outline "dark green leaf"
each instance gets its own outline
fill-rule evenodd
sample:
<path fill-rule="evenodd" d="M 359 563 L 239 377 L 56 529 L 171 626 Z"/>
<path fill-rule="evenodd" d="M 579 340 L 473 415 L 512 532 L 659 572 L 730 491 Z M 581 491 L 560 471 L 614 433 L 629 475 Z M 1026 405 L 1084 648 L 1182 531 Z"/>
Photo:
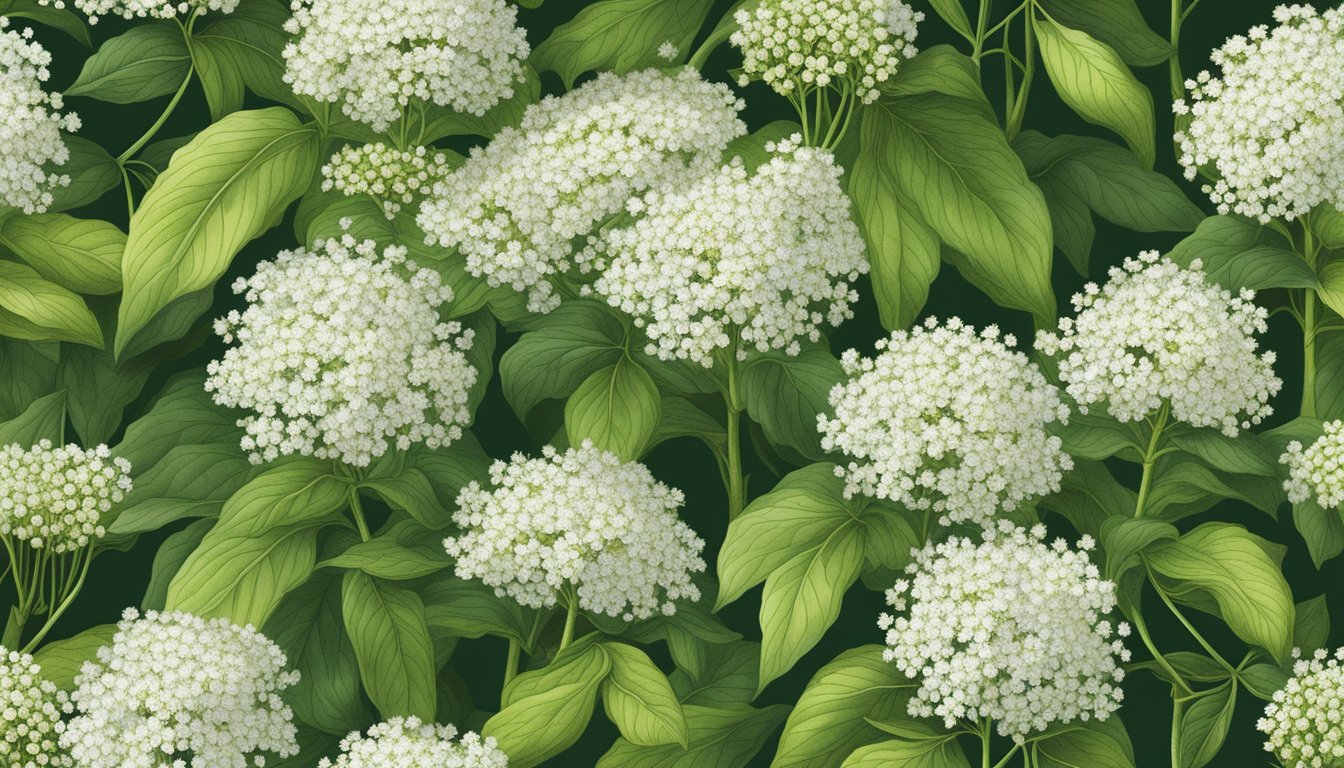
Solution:
<path fill-rule="evenodd" d="M 40 668 L 41 676 L 55 684 L 59 688 L 69 691 L 75 688 L 74 682 L 84 663 L 95 659 L 97 650 L 110 643 L 117 629 L 116 624 L 101 624 L 88 629 L 72 637 L 47 643 L 39 650 L 33 654 L 33 660 Z"/>
<path fill-rule="evenodd" d="M 423 604 L 415 592 L 385 583 L 360 571 L 347 571 L 342 583 L 341 606 L 345 626 L 355 653 L 361 679 L 370 699 L 383 717 L 416 716 L 427 722 L 434 722 L 437 697 L 434 683 L 435 673 L 434 654 Z"/>
<path fill-rule="evenodd" d="M 1208 765 L 1221 748 L 1229 730 L 1235 706 L 1236 685 L 1228 682 L 1213 692 L 1187 705 L 1180 719 L 1179 768 L 1201 768 Z"/>
<path fill-rule="evenodd" d="M 829 391 L 844 379 L 844 372 L 838 360 L 825 349 L 811 348 L 794 357 L 781 353 L 767 353 L 754 356 L 742 367 L 740 394 L 749 416 L 760 424 L 771 442 L 795 450 L 806 458 L 818 461 L 826 459 L 826 452 L 821 449 L 817 421 L 818 414 L 829 411 Z"/>
<path fill-rule="evenodd" d="M 63 92 L 67 96 L 85 96 L 102 101 L 120 104 L 136 103 L 172 93 L 178 89 L 189 74 L 191 57 L 181 31 L 167 24 L 152 23 L 133 27 L 128 31 L 103 43 L 95 54 L 87 59 L 76 81 Z"/>
<path fill-rule="evenodd" d="M 778 705 L 757 709 L 744 704 L 736 704 L 724 707 L 686 705 L 684 709 L 689 731 L 689 750 L 678 744 L 655 747 L 641 747 L 619 738 L 597 764 L 595 768 L 745 768 L 788 712 L 788 706 Z"/>
<path fill-rule="evenodd" d="M 614 363 L 620 357 L 625 333 L 622 323 L 597 301 L 567 301 L 546 316 L 546 322 L 525 333 L 505 353 L 500 363 L 500 376 L 504 396 L 521 420 L 543 401 L 568 397 L 585 379 L 598 370 Z"/>
<path fill-rule="evenodd" d="M 1230 216 L 1213 216 L 1202 222 L 1194 232 L 1175 246 L 1167 255 L 1171 260 L 1184 266 L 1190 266 L 1195 259 L 1200 260 L 1209 280 L 1235 292 L 1242 288 L 1260 289 L 1269 288 L 1315 288 L 1316 277 L 1302 258 L 1294 253 L 1277 233 L 1238 217 Z"/>
<path fill-rule="evenodd" d="M 556 72 L 570 89 L 580 74 L 590 71 L 599 70 L 623 73 L 650 66 L 666 66 L 669 62 L 659 56 L 658 48 L 667 41 L 676 46 L 680 58 L 684 56 L 712 6 L 712 0 L 597 0 L 584 6 L 573 19 L 561 25 L 533 52 L 532 61 L 538 70 Z"/>
<path fill-rule="evenodd" d="M 25 449 L 35 446 L 44 439 L 58 445 L 63 443 L 62 436 L 66 413 L 66 392 L 59 391 L 33 401 L 21 414 L 0 424 L 0 446 L 16 444 Z"/>

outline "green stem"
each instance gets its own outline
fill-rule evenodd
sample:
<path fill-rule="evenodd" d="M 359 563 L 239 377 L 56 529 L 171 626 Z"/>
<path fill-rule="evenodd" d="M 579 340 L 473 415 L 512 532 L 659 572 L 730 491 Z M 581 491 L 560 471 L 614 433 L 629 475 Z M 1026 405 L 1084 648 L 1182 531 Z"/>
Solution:
<path fill-rule="evenodd" d="M 972 59 L 979 73 L 983 49 L 991 7 L 990 0 L 979 0 L 979 11 L 973 44 Z"/>
<path fill-rule="evenodd" d="M 1008 764 L 1009 762 L 1021 748 L 1021 745 L 1015 744 L 1011 750 L 1000 760 L 992 768 L 1002 768 Z"/>
<path fill-rule="evenodd" d="M 559 648 L 561 652 L 572 642 L 578 611 L 578 599 L 576 590 L 571 587 L 568 593 L 566 611 L 566 620 Z"/>
<path fill-rule="evenodd" d="M 352 515 L 356 524 L 361 540 L 367 542 L 372 538 L 362 507 L 360 499 L 359 490 L 357 485 L 352 485 L 349 492 Z"/>
<path fill-rule="evenodd" d="M 1237 670 L 1219 654 L 1193 626 L 1157 583 L 1151 570 L 1148 566 L 1147 558 L 1141 554 L 1149 580 L 1153 585 L 1155 590 L 1165 605 L 1197 641 L 1208 654 L 1233 676 L 1237 675 Z"/>
<path fill-rule="evenodd" d="M 738 396 L 736 347 L 734 343 L 726 362 L 728 377 L 728 387 L 725 393 L 725 402 L 727 410 L 727 422 L 728 488 L 729 520 L 735 520 L 745 508 L 745 483 L 743 478 L 740 429 L 742 408 Z"/>
<path fill-rule="evenodd" d="M 520 660 L 521 647 L 518 641 L 511 637 L 508 641 L 508 655 L 504 675 L 504 685 L 507 686 L 516 675 Z"/>
<path fill-rule="evenodd" d="M 21 653 L 32 653 L 69 607 L 82 589 L 87 577 L 93 557 L 91 548 L 83 554 L 83 563 L 79 570 L 78 578 L 72 587 L 67 583 L 64 597 L 60 605 L 49 614 L 43 625 L 23 649 Z"/>
<path fill-rule="evenodd" d="M 10 614 L 6 624 L 3 636 L 0 636 L 0 647 L 17 650 L 21 645 L 23 631 L 29 617 L 25 611 L 16 606 Z"/>
<path fill-rule="evenodd" d="M 1303 346 L 1304 352 L 1302 397 L 1300 411 L 1302 416 L 1313 418 L 1317 415 L 1315 392 L 1315 385 L 1317 365 L 1316 354 L 1317 320 L 1317 297 L 1314 289 L 1308 287 L 1305 291 L 1303 319 Z M 1304 223 L 1303 257 L 1314 273 L 1316 269 L 1316 247 L 1310 227 Z"/>
<path fill-rule="evenodd" d="M 1147 649 L 1157 663 L 1180 687 L 1186 694 L 1194 694 L 1193 689 L 1170 664 L 1156 647 L 1140 613 L 1136 610 L 1131 618 L 1133 624 Z"/>
<path fill-rule="evenodd" d="M 1034 75 L 1034 15 L 1031 9 L 1024 16 L 1024 29 L 1025 51 L 1023 57 L 1023 78 L 1018 90 L 1012 111 L 1007 118 L 1005 129 L 1008 140 L 1012 141 L 1020 131 L 1024 120 L 1026 107 Z M 1006 62 L 1005 66 L 1011 67 L 1011 62 Z"/>
<path fill-rule="evenodd" d="M 194 62 L 189 68 L 187 73 L 178 89 L 164 110 L 156 121 L 139 139 L 115 159 L 120 166 L 137 153 L 151 140 L 167 121 L 182 98 L 194 75 Z"/>
<path fill-rule="evenodd" d="M 1182 21 L 1181 7 L 1183 0 L 1170 0 L 1170 39 L 1172 52 L 1169 61 L 1169 67 L 1171 94 L 1173 101 L 1184 98 L 1184 82 L 1179 55 L 1179 46 Z"/>
<path fill-rule="evenodd" d="M 1184 706 L 1183 702 L 1174 699 L 1171 726 L 1170 750 L 1171 756 L 1171 765 L 1176 766 L 1181 765 L 1180 754 L 1180 727 L 1181 717 Z"/>
<path fill-rule="evenodd" d="M 980 730 L 980 735 L 982 743 L 982 758 L 981 762 L 982 768 L 991 768 L 991 741 L 990 730 L 991 724 L 989 718 L 985 718 L 981 721 Z"/>
<path fill-rule="evenodd" d="M 1150 490 L 1154 464 L 1159 455 L 1158 447 L 1160 442 L 1160 438 L 1168 420 L 1170 411 L 1169 404 L 1164 403 L 1153 426 L 1148 445 L 1143 457 L 1143 468 L 1142 477 L 1134 514 L 1135 518 L 1143 517 L 1147 500 Z"/>

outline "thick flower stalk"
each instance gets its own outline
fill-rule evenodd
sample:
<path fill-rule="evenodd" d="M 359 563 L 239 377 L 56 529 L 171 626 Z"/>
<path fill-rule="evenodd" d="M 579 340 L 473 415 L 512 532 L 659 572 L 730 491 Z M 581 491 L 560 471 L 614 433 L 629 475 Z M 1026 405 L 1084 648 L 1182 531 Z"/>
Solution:
<path fill-rule="evenodd" d="M 1317 650 L 1311 659 L 1296 659 L 1293 668 L 1293 675 L 1282 689 L 1274 693 L 1257 725 L 1258 730 L 1266 735 L 1265 750 L 1274 754 L 1285 768 L 1334 768 L 1344 764 L 1344 665 L 1344 647 L 1331 654 L 1326 650 Z"/>
<path fill-rule="evenodd" d="M 0 647 L 0 719 L 3 723 L 3 731 L 0 735 L 0 764 L 10 768 L 73 768 L 70 756 L 60 749 L 59 742 L 66 727 L 62 717 L 70 711 L 69 697 L 52 683 L 42 678 L 40 669 L 31 656 Z"/>
<path fill-rule="evenodd" d="M 1073 550 L 1062 538 L 1046 545 L 1044 525 L 1027 531 L 1003 520 L 979 543 L 957 536 L 917 552 L 904 578 L 887 593 L 895 614 L 882 614 L 878 624 L 886 633 L 885 658 L 920 685 L 908 705 L 911 716 L 941 718 L 948 729 L 967 722 L 980 726 L 990 720 L 1000 734 L 1019 742 L 1054 725 L 1093 719 L 1104 720 L 1121 705 L 1124 672 L 1119 663 L 1130 657 L 1119 638 L 1129 635 L 1128 624 L 1113 625 L 1107 616 L 1115 607 L 1115 585 L 1102 578 L 1088 556 L 1094 542 L 1085 536 Z"/>
<path fill-rule="evenodd" d="M 418 102 L 419 129 L 423 129 L 425 102 L 478 116 L 509 96 L 523 77 L 523 61 L 530 51 L 524 30 L 516 25 L 516 8 L 503 0 L 390 0 L 372 3 L 355 0 L 292 0 L 293 15 L 284 29 L 296 38 L 284 49 L 285 79 L 297 93 L 323 103 L 338 104 L 348 117 L 383 132 L 400 119 L 407 130 L 413 122 L 403 119 L 413 102 Z M 415 139 L 408 134 L 399 134 L 400 139 Z"/>
<path fill-rule="evenodd" d="M 312 455 L 362 469 L 391 448 L 404 450 L 417 443 L 439 448 L 460 437 L 471 416 L 466 401 L 478 374 L 462 352 L 471 347 L 473 332 L 439 320 L 439 307 L 452 299 L 452 290 L 441 284 L 438 274 L 405 260 L 406 248 L 394 245 L 381 251 L 373 241 L 359 241 L 348 235 L 316 242 L 311 248 L 281 252 L 274 262 L 261 263 L 251 278 L 237 280 L 233 289 L 247 298 L 250 306 L 216 321 L 216 331 L 234 345 L 208 367 L 207 387 L 217 403 L 252 411 L 238 422 L 247 432 L 242 445 L 256 464 L 290 454 Z"/>
<path fill-rule="evenodd" d="M 33 30 L 26 28 L 20 33 L 9 29 L 10 20 L 0 15 L 0 132 L 5 138 L 0 144 L 0 205 L 19 209 L 28 214 L 45 212 L 54 200 L 52 189 L 70 184 L 70 177 L 53 172 L 50 168 L 64 164 L 70 156 L 61 131 L 74 132 L 80 127 L 80 120 L 74 113 L 60 114 L 63 104 L 61 94 L 44 92 L 43 85 L 48 79 L 51 54 L 39 44 L 31 40 Z"/>
<path fill-rule="evenodd" d="M 1235 213 L 1262 221 L 1297 219 L 1323 203 L 1344 211 L 1344 10 L 1334 7 L 1319 14 L 1311 5 L 1283 5 L 1273 11 L 1277 27 L 1255 26 L 1245 35 L 1233 36 L 1210 56 L 1221 72 L 1216 78 L 1207 70 L 1185 83 L 1190 99 L 1175 101 L 1174 112 L 1189 116 L 1189 127 L 1176 136 L 1187 178 L 1193 180 L 1204 170 L 1215 179 L 1202 187 L 1222 214 Z"/>
<path fill-rule="evenodd" d="M 71 698 L 76 711 L 60 741 L 80 768 L 239 768 L 265 765 L 265 752 L 288 758 L 299 752 L 290 708 L 281 699 L 280 692 L 298 682 L 298 672 L 286 671 L 286 656 L 278 646 L 249 626 L 243 628 L 221 618 L 207 621 L 192 614 L 148 612 L 142 617 L 135 609 L 126 609 L 110 644 L 98 649 L 96 660 L 84 663 Z"/>
<path fill-rule="evenodd" d="M 459 738 L 457 729 L 451 725 L 426 724 L 413 716 L 408 718 L 396 717 L 368 728 L 367 737 L 353 731 L 340 742 L 341 754 L 333 761 L 325 756 L 318 764 L 318 768 L 507 768 L 508 757 L 497 748 L 493 738 L 483 738 L 475 732 L 467 732 Z"/>
<path fill-rule="evenodd" d="M 526 109 L 519 127 L 502 129 L 486 147 L 475 149 L 464 165 L 434 186 L 432 197 L 423 205 L 417 221 L 432 243 L 460 251 L 471 274 L 527 294 L 529 310 L 545 313 L 560 304 L 554 283 L 574 265 L 574 239 L 589 235 L 605 221 L 623 212 L 631 199 L 651 189 L 676 188 L 718 166 L 721 150 L 746 129 L 736 116 L 742 105 L 725 85 L 706 82 L 693 70 L 683 69 L 674 74 L 649 69 L 620 76 L 606 73 L 562 96 L 546 98 Z"/>
<path fill-rule="evenodd" d="M 496 462 L 491 468 L 491 488 L 473 482 L 459 493 L 454 520 L 464 533 L 444 541 L 448 553 L 455 558 L 459 578 L 478 579 L 526 607 L 543 608 L 563 602 L 570 612 L 565 635 L 568 642 L 577 609 L 632 620 L 675 613 L 675 600 L 700 598 L 691 576 L 707 567 L 700 556 L 704 543 L 675 513 L 685 500 L 681 492 L 658 482 L 643 464 L 626 462 L 586 441 L 582 446 L 561 452 L 548 445 L 539 459 L 516 454 L 510 462 Z"/>
<path fill-rule="evenodd" d="M 1040 332 L 1037 338 L 1037 349 L 1058 359 L 1060 376 L 1082 412 L 1099 405 L 1121 423 L 1167 416 L 1195 427 L 1215 427 L 1232 437 L 1273 413 L 1268 400 L 1279 391 L 1282 382 L 1273 373 L 1274 351 L 1259 352 L 1255 335 L 1266 331 L 1267 311 L 1253 304 L 1254 292 L 1246 289 L 1236 296 L 1207 280 L 1198 259 L 1186 269 L 1150 250 L 1109 271 L 1110 280 L 1103 287 L 1090 282 L 1072 301 L 1077 317 L 1060 319 L 1058 333 Z"/>
<path fill-rule="evenodd" d="M 851 283 L 868 270 L 864 241 L 849 212 L 850 203 L 839 182 L 842 171 L 828 152 L 799 146 L 799 136 L 765 146 L 774 157 L 749 174 L 740 158 L 685 186 L 654 190 L 629 206 L 638 219 L 630 226 L 603 232 L 578 256 L 581 269 L 600 273 L 590 290 L 632 317 L 650 339 L 646 352 L 664 359 L 687 359 L 709 368 L 722 353 L 743 360 L 750 351 L 780 350 L 796 356 L 802 339 L 819 340 L 821 323 L 837 325 L 852 316 L 851 305 L 859 299 Z"/>
<path fill-rule="evenodd" d="M 321 169 L 323 179 L 321 191 L 335 190 L 347 197 L 363 195 L 376 202 L 390 221 L 406 206 L 418 204 L 428 192 L 434 181 L 446 175 L 450 170 L 446 154 L 421 147 L 402 151 L 381 142 L 357 146 L 346 145 L 333 155 Z"/>
<path fill-rule="evenodd" d="M 840 360 L 849 379 L 835 386 L 829 395 L 834 417 L 818 416 L 823 448 L 850 457 L 836 472 L 846 481 L 845 495 L 859 494 L 892 500 L 911 510 L 937 514 L 940 525 L 971 521 L 992 530 L 996 514 L 1013 511 L 1029 500 L 1058 490 L 1064 473 L 1072 468 L 1072 459 L 1062 451 L 1060 439 L 1047 433 L 1048 424 L 1067 421 L 1068 411 L 1057 390 L 1023 354 L 1012 349 L 1017 340 L 992 326 L 978 332 L 954 317 L 941 326 L 932 317 L 921 327 L 897 332 L 877 343 L 878 356 L 864 359 L 852 348 Z"/>
<path fill-rule="evenodd" d="M 1344 505 L 1344 421 L 1334 420 L 1323 424 L 1324 434 L 1305 449 L 1300 441 L 1291 441 L 1279 460 L 1288 467 L 1289 477 L 1283 484 L 1290 502 L 1303 503 L 1314 496 L 1319 506 L 1325 509 L 1332 509 Z"/>

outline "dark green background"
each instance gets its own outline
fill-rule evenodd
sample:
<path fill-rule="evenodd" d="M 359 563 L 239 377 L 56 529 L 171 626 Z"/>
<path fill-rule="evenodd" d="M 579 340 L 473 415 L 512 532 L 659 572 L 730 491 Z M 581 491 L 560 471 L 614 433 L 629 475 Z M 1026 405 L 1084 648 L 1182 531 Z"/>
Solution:
<path fill-rule="evenodd" d="M 64 638 L 92 625 L 115 621 L 124 606 L 139 604 L 158 542 L 178 526 L 144 538 L 129 552 L 104 553 L 94 564 L 90 582 L 50 639 Z M 714 462 L 700 442 L 684 438 L 659 446 L 647 460 L 657 477 L 686 491 L 685 518 L 707 540 L 706 559 L 711 563 L 724 534 L 726 503 Z M 1344 604 L 1344 557 L 1315 570 L 1285 508 L 1278 522 L 1239 502 L 1227 502 L 1181 526 L 1186 529 L 1207 519 L 1233 520 L 1291 548 L 1284 566 L 1298 602 L 1328 591 L 1333 608 Z M 883 640 L 875 622 L 884 605 L 881 594 L 855 586 L 846 599 L 842 615 L 821 644 L 766 690 L 757 704 L 793 703 L 816 669 L 844 649 Z M 1274 3 L 1263 0 L 1203 0 L 1182 31 L 1181 57 L 1187 77 L 1208 65 L 1208 53 L 1230 35 L 1269 21 Z M 1170 704 L 1165 686 L 1146 673 L 1136 673 L 1127 683 L 1127 706 L 1120 711 L 1133 739 L 1139 768 L 1167 765 Z M 996 307 L 949 268 L 944 268 L 931 292 L 925 314 L 956 315 L 978 325 L 997 323 L 1029 346 L 1033 330 L 1028 315 Z M 151 124 L 168 98 L 120 107 L 73 96 L 67 104 L 85 119 L 81 134 L 98 141 L 115 155 Z M 515 450 L 535 452 L 538 447 L 505 403 L 496 377 L 477 416 L 475 432 L 491 455 L 503 457 Z M 481 708 L 495 708 L 505 651 L 502 639 L 463 640 L 455 657 Z M 1300 395 L 1301 338 L 1290 318 L 1279 315 L 1264 343 L 1278 352 L 1277 372 L 1285 381 L 1270 426 L 1295 416 Z M 1179 236 L 1134 234 L 1098 220 L 1091 277 L 1104 280 L 1106 268 L 1143 249 L 1168 249 Z M 1229 740 L 1213 763 L 1216 768 L 1268 765 L 1254 724 L 1262 704 L 1243 693 Z M 1081 122 L 1057 99 L 1040 68 L 1024 126 L 1051 135 L 1070 133 L 1110 136 Z M 1193 200 L 1209 209 L 1196 187 L 1183 181 L 1172 149 L 1167 67 L 1137 70 L 1158 106 L 1158 169 L 1181 182 Z M 289 221 L 246 248 L 218 287 L 215 317 L 237 302 L 226 286 L 280 249 L 296 245 Z M 866 283 L 855 318 L 830 335 L 835 353 L 854 346 L 866 351 L 883 333 Z M 72 83 L 89 51 L 62 34 L 38 27 L 37 38 L 53 52 L 51 87 L 58 90 Z M 591 766 L 618 734 L 599 712 L 581 742 L 549 765 Z M 541 8 L 519 12 L 534 46 L 585 4 L 574 0 L 548 0 Z M 220 353 L 222 345 L 213 336 L 187 358 L 165 364 L 150 381 L 143 396 L 127 410 L 127 420 L 137 415 L 172 373 L 203 365 Z M 198 130 L 209 123 L 209 112 L 195 83 L 158 138 L 168 138 Z M 757 84 L 743 91 L 748 104 L 744 117 L 753 129 L 775 119 L 794 117 L 787 103 Z M 723 611 L 727 623 L 757 640 L 758 589 Z M 1149 610 L 1159 646 L 1168 650 L 1195 646 L 1167 614 Z M 914 3 L 930 17 L 920 27 L 920 48 L 944 41 L 966 48 L 921 0 Z M 1054 282 L 1062 313 L 1084 281 L 1060 256 L 1056 261 Z M 119 189 L 77 215 L 104 217 L 124 226 L 126 213 Z M 1241 655 L 1240 644 L 1214 621 L 1195 620 L 1231 659 Z M 1165 36 L 1170 8 L 1161 0 L 1137 0 L 1154 29 Z M 726 44 L 711 58 L 705 75 L 719 79 L 740 61 Z M 763 493 L 777 481 L 760 462 L 749 461 L 752 495 Z M 117 19 L 105 19 L 92 29 L 96 44 L 130 26 Z M 733 2 L 717 0 L 702 35 Z M 767 766 L 775 745 L 772 737 L 753 765 Z M 1331 644 L 1344 643 L 1343 621 L 1335 621 Z M 1119 478 L 1138 485 L 1130 467 L 1117 465 Z M 543 77 L 548 91 L 560 90 L 555 75 Z M 988 67 L 985 82 L 1001 83 L 1001 74 Z M 1068 525 L 1053 517 L 1051 528 L 1068 535 Z M 497 356 L 517 337 L 503 333 Z M 651 649 L 657 659 L 668 661 L 662 647 Z"/>

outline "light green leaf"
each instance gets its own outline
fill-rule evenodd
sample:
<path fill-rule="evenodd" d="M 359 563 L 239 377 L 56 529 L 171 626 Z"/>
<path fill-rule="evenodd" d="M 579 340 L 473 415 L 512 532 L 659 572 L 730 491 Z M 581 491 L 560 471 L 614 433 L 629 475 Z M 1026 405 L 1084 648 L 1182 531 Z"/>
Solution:
<path fill-rule="evenodd" d="M 547 613 L 525 608 L 511 599 L 496 596 L 493 589 L 475 580 L 463 580 L 451 577 L 443 577 L 420 589 L 429 625 L 435 629 L 444 630 L 453 636 L 473 638 L 489 634 L 515 639 L 528 653 L 532 652 L 536 634 Z"/>
<path fill-rule="evenodd" d="M 394 476 L 367 480 L 359 486 L 374 492 L 395 509 L 400 509 L 428 528 L 440 529 L 451 523 L 451 513 L 446 509 L 429 480 L 424 473 L 413 467 L 409 467 Z"/>
<path fill-rule="evenodd" d="M 922 50 L 912 59 L 902 64 L 895 78 L 883 87 L 884 92 L 894 96 L 909 96 L 931 93 L 940 93 L 989 106 L 989 102 L 981 86 L 979 72 L 973 60 L 950 45 L 940 44 Z"/>
<path fill-rule="evenodd" d="M 0 424 L 0 446 L 16 444 L 26 450 L 36 445 L 43 440 L 50 440 L 54 444 L 61 444 L 66 414 L 66 393 L 62 390 L 42 397 L 34 401 L 18 416 Z"/>
<path fill-rule="evenodd" d="M 26 262 L 43 277 L 77 293 L 98 295 L 114 293 L 121 289 L 121 260 L 127 236 L 113 225 L 105 221 L 80 219 L 57 213 L 7 217 L 0 229 L 0 243 Z"/>
<path fill-rule="evenodd" d="M 1213 692 L 1187 705 L 1181 717 L 1178 750 L 1180 760 L 1178 768 L 1202 768 L 1210 763 L 1221 748 L 1229 730 L 1235 707 L 1236 687 L 1234 683 L 1225 683 Z"/>
<path fill-rule="evenodd" d="M 595 643 L 581 640 L 564 649 L 546 668 L 518 675 L 505 689 L 502 696 L 503 709 L 486 722 L 481 734 L 496 739 L 500 749 L 510 756 L 509 768 L 534 768 L 574 744 L 583 733 L 591 717 L 600 685 L 611 670 L 611 657 Z"/>
<path fill-rule="evenodd" d="M 110 643 L 117 630 L 116 624 L 101 624 L 88 629 L 72 637 L 47 643 L 33 654 L 33 660 L 40 668 L 41 676 L 63 690 L 70 691 L 75 688 L 74 682 L 84 662 L 94 660 L 98 649 Z"/>
<path fill-rule="evenodd" d="M 1122 137 L 1147 168 L 1152 168 L 1156 156 L 1154 107 L 1151 94 L 1134 76 L 1113 48 L 1081 30 L 1065 26 L 1047 17 L 1035 25 L 1043 63 L 1062 100 L 1087 121 L 1112 129 Z"/>
<path fill-rule="evenodd" d="M 91 47 L 88 26 L 71 8 L 59 8 L 43 4 L 35 0 L 0 0 L 0 16 L 29 19 L 61 31 L 69 35 L 86 47 Z"/>
<path fill-rule="evenodd" d="M 1062 727 L 1062 732 L 1039 741 L 1038 751 L 1040 768 L 1135 768 L 1135 760 L 1131 740 L 1120 717 L 1112 716 L 1104 720 L 1070 724 Z"/>
<path fill-rule="evenodd" d="M 368 696 L 383 717 L 417 716 L 429 723 L 435 720 L 436 702 L 434 653 L 422 602 L 415 592 L 385 583 L 360 571 L 347 571 L 342 584 L 341 605 L 344 623 L 357 659 L 361 678 Z"/>
<path fill-rule="evenodd" d="M 1337 313 L 1344 314 L 1344 261 L 1331 261 L 1323 266 L 1317 274 L 1318 283 L 1317 294 L 1325 304 Z"/>
<path fill-rule="evenodd" d="M 1113 48 L 1129 64 L 1139 67 L 1155 66 L 1166 61 L 1174 52 L 1170 43 L 1151 29 L 1134 0 L 1040 0 L 1040 4 L 1051 16 L 1064 25 L 1085 32 Z"/>
<path fill-rule="evenodd" d="M 190 52 L 212 119 L 216 121 L 226 115 L 242 108 L 245 95 L 245 87 L 241 73 L 231 60 L 230 49 L 224 45 L 217 44 L 212 38 L 193 40 Z"/>
<path fill-rule="evenodd" d="M 623 356 L 612 365 L 592 373 L 570 397 L 565 406 L 565 425 L 570 444 L 575 445 L 590 439 L 596 447 L 612 452 L 629 462 L 639 459 L 657 427 L 661 416 L 661 399 L 656 385 L 644 369 L 628 357 Z"/>
<path fill-rule="evenodd" d="M 1276 664 L 1264 663 L 1249 665 L 1237 675 L 1238 682 L 1252 695 L 1262 700 L 1267 701 L 1271 700 L 1274 694 L 1286 685 L 1290 677 L 1289 673 Z"/>
<path fill-rule="evenodd" d="M 1102 460 L 1125 452 L 1124 458 L 1134 459 L 1136 452 L 1136 437 L 1131 427 L 1099 414 L 1071 414 L 1067 424 L 1057 423 L 1050 425 L 1050 431 L 1061 438 L 1064 451 L 1074 457 L 1089 460 Z"/>
<path fill-rule="evenodd" d="M 203 386 L 204 376 L 202 371 L 192 371 L 170 379 L 144 415 L 129 425 L 122 440 L 114 449 L 114 453 L 129 460 L 137 476 L 156 464 L 176 448 L 191 444 L 212 444 L 236 448 L 243 431 L 236 424 L 236 417 L 217 408 Z M 239 448 L 238 455 L 245 460 Z"/>
<path fill-rule="evenodd" d="M 75 82 L 63 91 L 65 96 L 85 96 L 106 102 L 121 104 L 135 103 L 170 94 L 177 90 L 189 74 L 191 57 L 181 31 L 170 24 L 152 23 L 133 27 L 126 32 L 103 43 L 95 54 L 88 58 Z"/>
<path fill-rule="evenodd" d="M 119 314 L 115 349 L 119 358 L 135 343 L 144 348 L 165 339 L 135 339 L 154 317 L 177 300 L 213 286 L 242 246 L 275 224 L 286 206 L 306 189 L 317 164 L 318 134 L 313 124 L 303 125 L 286 109 L 275 107 L 261 110 L 235 112 L 207 128 L 174 154 L 172 162 L 155 182 L 132 217 L 123 265 L 124 292 Z"/>
<path fill-rule="evenodd" d="M 567 89 L 572 87 L 579 74 L 596 70 L 624 73 L 649 66 L 665 66 L 670 63 L 658 55 L 658 48 L 667 41 L 676 46 L 681 60 L 688 54 L 688 49 L 708 14 L 713 0 L 598 0 L 585 5 L 573 19 L 561 25 L 533 52 L 532 62 L 539 71 L 553 71 L 560 75 Z"/>
<path fill-rule="evenodd" d="M 970 22 L 960 0 L 930 0 L 930 4 L 941 19 L 946 23 L 956 32 L 969 40 L 974 40 L 974 36 L 971 30 Z"/>
<path fill-rule="evenodd" d="M 950 736 L 944 739 L 912 742 L 897 739 L 860 747 L 841 763 L 844 768 L 969 768 L 968 759 Z"/>
<path fill-rule="evenodd" d="M 381 535 L 367 541 L 357 543 L 337 556 L 320 562 L 317 567 L 328 567 L 360 570 L 372 576 L 392 580 L 408 580 L 436 573 L 453 564 L 439 547 L 439 555 L 435 556 L 423 550 L 404 545 L 392 537 Z M 428 535 L 433 542 L 439 538 L 421 528 L 421 539 Z"/>
<path fill-rule="evenodd" d="M 806 458 L 818 461 L 825 460 L 827 453 L 821 449 L 817 421 L 818 414 L 829 410 L 829 391 L 844 379 L 844 372 L 838 360 L 824 348 L 810 348 L 795 356 L 778 353 L 766 353 L 753 356 L 742 367 L 740 393 L 748 415 L 762 426 L 768 439 L 773 443 L 793 449 Z"/>
<path fill-rule="evenodd" d="M 1188 267 L 1194 260 L 1199 259 L 1209 280 L 1234 292 L 1246 287 L 1257 290 L 1268 288 L 1313 288 L 1317 286 L 1316 276 L 1301 257 L 1295 254 L 1278 234 L 1264 227 L 1238 217 L 1228 216 L 1215 216 L 1205 219 L 1193 233 L 1175 246 L 1167 255 L 1171 260 Z"/>
<path fill-rule="evenodd" d="M 141 603 L 142 610 L 163 610 L 166 604 L 169 584 L 189 556 L 200 544 L 206 534 L 217 522 L 212 519 L 201 519 L 195 521 L 183 529 L 168 536 L 158 548 L 153 561 L 150 580 Z"/>
<path fill-rule="evenodd" d="M 610 642 L 600 646 L 610 657 L 611 671 L 601 685 L 601 695 L 608 718 L 620 729 L 623 738 L 636 745 L 651 746 L 678 744 L 684 749 L 689 749 L 687 723 L 682 708 L 667 679 L 642 650 L 622 643 Z"/>
<path fill-rule="evenodd" d="M 1168 522 L 1148 518 L 1110 517 L 1102 524 L 1100 538 L 1102 549 L 1106 557 L 1105 573 L 1108 579 L 1116 583 L 1127 570 L 1143 565 L 1140 556 L 1159 542 L 1173 540 L 1179 538 L 1179 530 Z"/>
<path fill-rule="evenodd" d="M 684 709 L 689 731 L 689 750 L 679 744 L 651 747 L 637 746 L 621 737 L 596 764 L 596 768 L 745 768 L 762 747 L 789 709 L 785 704 L 756 709 L 743 703 L 720 707 L 686 705 Z"/>
<path fill-rule="evenodd" d="M 11 261 L 0 261 L 0 334 L 31 341 L 70 341 L 102 349 L 103 335 L 96 318 L 82 298 L 64 287 L 45 279 L 31 267 Z"/>

